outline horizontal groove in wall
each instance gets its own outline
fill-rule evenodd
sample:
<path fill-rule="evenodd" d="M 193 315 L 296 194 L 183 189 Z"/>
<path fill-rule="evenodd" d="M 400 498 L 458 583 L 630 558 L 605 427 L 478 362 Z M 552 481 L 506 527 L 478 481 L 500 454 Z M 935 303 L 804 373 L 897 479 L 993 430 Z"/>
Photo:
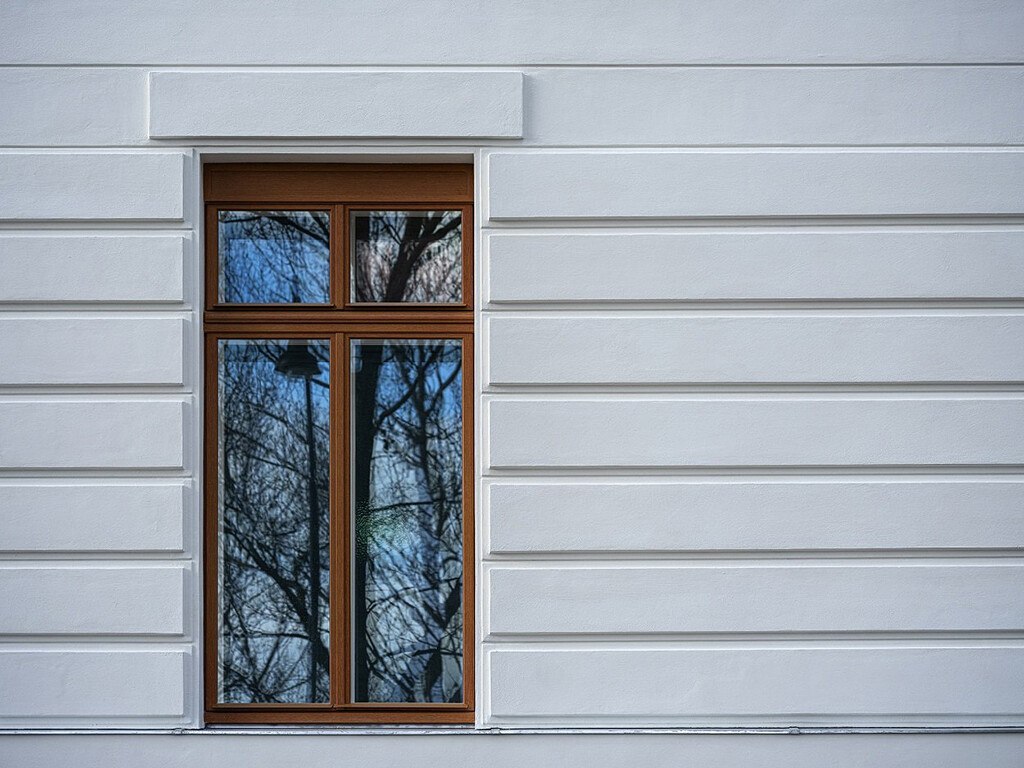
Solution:
<path fill-rule="evenodd" d="M 850 631 L 811 632 L 799 631 L 765 632 L 625 632 L 565 633 L 490 632 L 481 639 L 484 648 L 512 648 L 521 645 L 542 649 L 586 649 L 592 644 L 599 644 L 604 648 L 625 649 L 686 648 L 690 649 L 713 648 L 792 648 L 796 649 L 839 648 L 973 648 L 1005 647 L 1018 648 L 1024 646 L 1024 630 L 1001 631 L 979 630 L 936 631 Z"/>
<path fill-rule="evenodd" d="M 192 319 L 194 312 L 187 307 L 140 304 L 125 305 L 114 302 L 76 303 L 53 303 L 7 302 L 0 302 L 0 320 L 46 320 L 50 319 L 63 321 L 78 320 L 140 320 L 148 322 L 155 320 L 174 320 L 186 322 Z"/>
<path fill-rule="evenodd" d="M 730 714 L 691 716 L 647 716 L 625 717 L 613 714 L 589 714 L 581 716 L 552 715 L 544 716 L 501 714 L 500 719 L 488 721 L 493 731 L 503 734 L 562 731 L 575 728 L 589 733 L 622 730 L 632 734 L 648 732 L 669 733 L 683 732 L 729 733 L 741 728 L 743 733 L 758 732 L 796 734 L 848 732 L 884 734 L 898 732 L 921 733 L 943 733 L 984 732 L 1018 733 L 1024 729 L 1024 716 L 1014 714 L 1004 715 L 979 715 L 973 713 L 966 717 L 955 714 L 917 715 L 883 715 L 778 715 L 756 716 Z"/>
<path fill-rule="evenodd" d="M 41 653 L 64 652 L 71 653 L 117 653 L 122 652 L 135 654 L 177 652 L 191 653 L 193 647 L 190 637 L 186 636 L 158 639 L 144 637 L 120 639 L 120 637 L 98 636 L 92 641 L 80 641 L 78 637 L 51 637 L 41 648 L 38 640 L 16 637 L 0 643 L 0 660 L 3 653 L 39 651 Z"/>
<path fill-rule="evenodd" d="M 725 150 L 729 149 L 772 150 L 800 149 L 815 150 L 867 150 L 890 149 L 923 150 L 940 148 L 956 150 L 1017 149 L 1024 148 L 1024 143 L 1010 142 L 1001 143 L 960 141 L 937 144 L 932 142 L 882 143 L 836 143 L 818 142 L 796 143 L 785 142 L 769 143 L 629 143 L 556 144 L 529 139 L 481 139 L 472 147 L 467 147 L 465 138 L 389 139 L 359 137 L 353 140 L 344 139 L 343 152 L 376 150 L 383 154 L 393 155 L 395 149 L 416 149 L 431 150 L 430 155 L 442 150 L 463 155 L 474 149 L 499 150 L 513 146 L 517 148 L 563 150 L 579 149 L 606 150 Z M 340 139 L 318 137 L 250 139 L 242 137 L 222 138 L 202 137 L 202 146 L 187 138 L 162 138 L 118 145 L 106 144 L 60 144 L 59 149 L 69 151 L 110 151 L 118 149 L 161 149 L 174 148 L 183 150 L 236 148 L 243 157 L 275 150 L 284 154 L 296 154 L 307 151 L 338 155 Z M 0 152 L 32 151 L 37 152 L 58 148 L 33 142 L 24 144 L 0 143 Z M 351 159 L 346 153 L 345 160 Z"/>
<path fill-rule="evenodd" d="M 1008 465 L 928 465 L 813 465 L 791 466 L 767 465 L 677 466 L 598 466 L 574 467 L 489 467 L 482 471 L 482 476 L 498 479 L 521 478 L 568 478 L 637 477 L 641 478 L 702 477 L 753 478 L 770 477 L 855 477 L 862 478 L 886 476 L 916 477 L 929 476 L 949 477 L 979 475 L 984 476 L 1018 476 L 1024 473 L 1024 464 Z"/>
<path fill-rule="evenodd" d="M 119 219 L 115 218 L 97 219 L 81 219 L 45 220 L 21 218 L 0 220 L 0 237 L 6 232 L 22 234 L 35 233 L 41 231 L 52 233 L 58 232 L 62 234 L 71 232 L 93 234 L 116 234 L 119 230 L 134 234 L 171 234 L 180 236 L 189 235 L 195 231 L 195 227 L 187 221 L 176 226 L 163 219 Z"/>
<path fill-rule="evenodd" d="M 30 634 L 0 633 L 0 653 L 7 650 L 27 650 L 31 649 L 50 650 L 57 647 L 66 650 L 87 650 L 92 651 L 113 646 L 118 650 L 165 650 L 176 645 L 191 644 L 195 639 L 187 632 L 164 633 L 142 632 L 125 632 L 120 631 L 106 633 Z"/>
<path fill-rule="evenodd" d="M 532 394 L 591 394 L 606 393 L 610 395 L 643 393 L 648 394 L 806 394 L 853 393 L 863 394 L 902 393 L 964 394 L 973 393 L 1017 393 L 1024 390 L 1024 384 L 1020 381 L 996 382 L 971 382 L 938 381 L 900 383 L 878 382 L 837 383 L 766 382 L 636 383 L 534 384 L 492 384 L 482 389 L 484 395 L 509 396 Z"/>
<path fill-rule="evenodd" d="M 157 300 L 142 302 L 134 300 L 121 301 L 114 299 L 54 301 L 43 301 L 12 299 L 0 300 L 0 317 L 16 316 L 27 317 L 62 317 L 74 314 L 89 317 L 100 317 L 119 316 L 144 318 L 171 316 L 189 319 L 194 315 L 194 309 L 188 302 L 179 300 Z"/>
<path fill-rule="evenodd" d="M 163 403 L 172 402 L 188 405 L 192 398 L 186 393 L 175 392 L 159 393 L 152 393 L 133 384 L 128 392 L 111 394 L 98 394 L 94 397 L 90 397 L 63 392 L 49 394 L 39 397 L 35 386 L 25 393 L 0 393 L 0 403 L 36 403 L 49 405 L 61 403 L 94 404 L 142 403 Z"/>
<path fill-rule="evenodd" d="M 127 142 L 118 144 L 74 143 L 56 145 L 39 143 L 0 143 L 0 152 L 5 154 L 70 152 L 119 154 L 144 151 L 157 152 L 171 150 L 207 152 L 230 152 L 242 159 L 251 155 L 277 152 L 300 157 L 289 158 L 301 162 L 307 158 L 302 152 L 339 157 L 344 161 L 352 161 L 352 154 L 371 155 L 376 159 L 393 156 L 396 152 L 413 154 L 416 159 L 426 156 L 435 161 L 451 160 L 444 155 L 450 153 L 464 159 L 475 151 L 495 152 L 513 149 L 520 152 L 621 151 L 684 151 L 705 152 L 738 151 L 899 151 L 960 150 L 977 152 L 1022 149 L 1024 143 L 1012 141 L 828 142 L 675 142 L 669 143 L 609 141 L 597 144 L 579 144 L 560 142 L 543 142 L 532 139 L 482 138 L 472 140 L 460 137 L 416 138 L 302 136 L 298 137 L 226 137 L 205 136 L 195 139 L 173 137 L 136 144 Z M 504 69 L 520 71 L 518 67 L 509 66 Z M 1020 68 L 1023 64 L 1007 65 Z M 423 153 L 413 153 L 422 148 Z"/>
<path fill-rule="evenodd" d="M 0 483 L 22 480 L 113 480 L 122 481 L 139 480 L 139 481 L 168 479 L 187 480 L 192 479 L 193 473 L 187 468 L 139 467 L 120 467 L 104 468 L 100 467 L 52 468 L 20 467 L 0 468 Z"/>
<path fill-rule="evenodd" d="M 72 571 L 78 569 L 103 569 L 107 571 L 120 571 L 141 570 L 151 572 L 181 572 L 180 553 L 174 558 L 163 557 L 157 552 L 150 552 L 150 557 L 138 557 L 144 553 L 134 551 L 120 555 L 113 553 L 96 552 L 91 555 L 70 550 L 43 557 L 38 552 L 27 552 L 21 557 L 11 558 L 12 552 L 0 552 L 0 573 L 6 571 L 21 571 L 38 567 L 51 571 Z M 168 563 L 168 559 L 175 562 Z"/>
<path fill-rule="evenodd" d="M 757 479 L 758 483 L 790 484 L 794 482 L 817 484 L 833 482 L 860 482 L 870 480 L 882 483 L 917 482 L 917 467 L 911 467 L 905 475 L 900 474 L 897 467 L 875 467 L 870 468 L 879 470 L 874 478 L 870 472 L 865 473 L 859 472 L 857 478 L 849 478 L 847 469 L 869 469 L 865 467 L 838 468 L 830 476 L 825 467 L 812 467 L 805 477 L 801 477 L 798 471 L 795 477 Z M 544 478 L 533 477 L 533 472 L 527 472 L 521 478 L 524 484 L 543 487 L 576 484 L 574 473 L 570 472 L 563 477 L 554 471 Z M 737 477 L 721 476 L 716 472 L 702 480 L 698 471 L 688 472 L 684 483 L 705 482 L 716 485 L 746 484 L 752 481 L 744 477 L 747 472 L 740 472 Z M 652 476 L 641 469 L 634 476 L 622 475 L 609 482 L 615 485 L 633 483 L 652 485 L 662 485 L 671 480 L 671 475 L 667 478 L 660 473 L 656 476 Z M 992 472 L 991 482 L 998 483 L 1024 482 L 1024 464 L 1016 476 L 1001 464 L 996 472 Z M 981 467 L 967 467 L 960 477 L 953 471 L 937 482 L 979 482 L 977 470 Z M 484 480 L 491 483 L 506 482 L 517 477 L 513 470 L 503 471 L 501 480 Z"/>
<path fill-rule="evenodd" d="M 18 468 L 0 468 L 0 483 L 21 480 L 53 480 L 64 479 L 68 480 L 87 479 L 123 480 L 142 479 L 173 479 L 188 480 L 194 477 L 191 468 L 116 467 L 110 468 L 96 467 L 74 468 L 32 468 L 20 467 Z"/>
<path fill-rule="evenodd" d="M 180 63 L 172 61 L 130 62 L 1 62 L 0 69 L 122 69 L 148 71 L 152 69 L 163 69 L 209 71 L 237 71 L 286 70 L 294 72 L 313 72 L 341 70 L 358 72 L 399 70 L 412 72 L 445 70 L 458 71 L 471 71 L 479 69 L 520 69 L 527 73 L 537 69 L 588 70 L 655 69 L 894 69 L 927 67 L 932 68 L 1015 68 L 1024 65 L 1024 58 L 1001 61 L 970 60 L 941 62 L 928 61 L 860 62 L 831 61 L 825 63 L 812 61 L 776 62 L 735 62 L 713 63 L 699 62 L 661 63 L 625 63 L 586 61 L 574 62 L 542 61 L 530 62 L 512 59 L 501 62 L 475 62 L 471 63 L 435 61 L 408 64 L 398 63 L 350 63 L 330 61 L 295 63 L 281 62 L 252 64 L 211 60 L 200 63 Z"/>
<path fill-rule="evenodd" d="M 942 400 L 953 402 L 965 400 L 988 401 L 1021 400 L 1016 391 L 1006 391 L 1002 388 L 963 392 L 963 397 L 950 396 L 946 393 L 933 392 L 930 387 L 918 392 L 899 390 L 892 392 L 883 387 L 878 391 L 856 389 L 856 392 L 831 391 L 827 386 L 819 393 L 815 382 L 813 392 L 799 386 L 792 392 L 767 391 L 750 394 L 743 387 L 733 392 L 717 390 L 695 393 L 685 392 L 667 393 L 664 397 L 652 398 L 645 393 L 629 390 L 616 393 L 614 397 L 603 396 L 603 391 L 594 393 L 576 392 L 575 387 L 584 385 L 567 385 L 563 387 L 554 387 L 551 393 L 534 392 L 530 387 L 516 386 L 506 393 L 482 393 L 482 404 L 543 402 L 560 403 L 695 402 L 757 401 L 766 403 L 790 401 L 813 402 L 845 401 L 851 403 L 865 403 L 900 400 L 925 401 Z M 914 395 L 905 398 L 901 394 Z"/>
<path fill-rule="evenodd" d="M 546 155 L 553 156 L 569 154 L 585 155 L 615 154 L 621 151 L 628 154 L 633 149 L 628 145 L 594 148 L 571 145 L 530 147 L 508 149 L 504 148 L 484 150 L 486 155 Z M 681 148 L 679 154 L 695 154 L 707 149 L 722 154 L 754 153 L 758 153 L 759 147 L 735 147 L 730 146 Z M 897 150 L 906 149 L 897 144 L 866 148 L 851 145 L 839 145 L 840 149 L 849 149 L 853 153 L 874 154 L 876 149 L 884 150 L 888 149 Z M 769 148 L 781 154 L 813 154 L 813 152 L 804 152 L 804 146 L 774 146 Z M 992 147 L 979 148 L 977 154 L 1005 154 L 1005 148 L 1000 144 Z M 655 150 L 649 151 L 645 150 L 639 151 L 633 154 L 661 154 L 670 153 L 673 148 L 659 147 Z M 946 145 L 941 142 L 923 148 L 921 152 L 926 153 L 944 150 Z M 817 154 L 836 154 L 830 151 L 824 151 Z M 493 168 L 487 167 L 488 172 L 493 173 Z"/>
<path fill-rule="evenodd" d="M 46 240 L 80 237 L 87 238 L 109 238 L 116 241 L 124 239 L 145 238 L 153 238 L 158 239 L 168 237 L 180 240 L 185 248 L 193 247 L 194 226 L 187 221 L 180 223 L 170 222 L 163 220 L 133 220 L 129 221 L 109 220 L 85 220 L 81 221 L 56 219 L 44 221 L 0 222 L 0 245 L 3 245 L 7 237 L 20 239 L 35 238 Z"/>
<path fill-rule="evenodd" d="M 0 570 L 7 564 L 21 565 L 25 563 L 44 564 L 49 567 L 92 565 L 131 567 L 137 565 L 145 566 L 151 565 L 191 563 L 194 558 L 187 549 L 176 551 L 168 549 L 153 549 L 135 548 L 130 550 L 99 549 L 87 551 L 70 547 L 45 551 L 22 549 L 0 549 Z"/>
<path fill-rule="evenodd" d="M 66 396 L 75 396 L 94 395 L 98 396 L 137 395 L 148 399 L 152 396 L 178 396 L 191 394 L 193 388 L 188 384 L 177 385 L 145 384 L 119 385 L 45 384 L 21 385 L 0 384 L 0 398 L 7 395 L 15 396 L 22 395 L 31 397 Z"/>
<path fill-rule="evenodd" d="M 961 215 L 938 214 L 934 215 L 853 215 L 789 216 L 785 215 L 763 216 L 655 216 L 647 217 L 581 216 L 541 217 L 520 220 L 482 219 L 481 232 L 516 231 L 624 231 L 640 229 L 706 229 L 719 231 L 741 229 L 774 230 L 778 228 L 799 229 L 830 227 L 848 229 L 926 227 L 1003 227 L 1024 225 L 1024 216 L 1016 214 L 965 214 Z"/>
<path fill-rule="evenodd" d="M 500 309 L 489 307 L 481 310 L 482 320 L 557 319 L 607 319 L 611 320 L 669 318 L 741 317 L 746 320 L 756 317 L 792 319 L 803 316 L 810 318 L 879 317 L 931 317 L 955 319 L 965 317 L 1016 317 L 1024 313 L 1024 296 L 1018 299 L 966 300 L 978 306 L 963 306 L 965 300 L 949 299 L 938 302 L 893 302 L 866 300 L 861 302 L 801 301 L 745 302 L 625 302 L 626 306 L 601 303 L 573 305 L 569 303 L 539 306 L 501 305 Z M 999 301 L 1012 305 L 1005 309 L 992 305 Z"/>
<path fill-rule="evenodd" d="M 958 637 L 960 633 L 950 633 L 950 637 L 907 637 L 905 642 L 899 642 L 900 633 L 859 633 L 847 638 L 841 633 L 793 633 L 794 637 L 757 634 L 745 638 L 744 633 L 718 634 L 709 639 L 688 637 L 659 639 L 655 637 L 636 637 L 632 635 L 622 635 L 617 639 L 609 638 L 601 644 L 601 652 L 631 652 L 647 650 L 670 651 L 675 649 L 689 650 L 739 649 L 745 651 L 763 649 L 835 651 L 891 648 L 898 649 L 948 649 L 952 650 L 993 649 L 1007 649 L 1024 650 L 1024 638 L 1016 636 L 979 638 L 975 641 Z M 484 657 L 490 651 L 516 651 L 521 647 L 529 653 L 548 650 L 568 654 L 589 650 L 590 637 L 574 636 L 563 640 L 536 637 L 523 643 L 516 637 L 501 642 L 483 641 Z M 824 640 L 817 639 L 828 634 Z"/>
<path fill-rule="evenodd" d="M 645 301 L 641 300 L 561 301 L 487 301 L 481 309 L 482 316 L 506 316 L 516 314 L 539 316 L 564 313 L 568 316 L 578 316 L 590 312 L 619 315 L 626 313 L 658 313 L 660 317 L 670 312 L 706 315 L 729 312 L 813 312 L 828 313 L 840 311 L 860 314 L 905 312 L 917 314 L 929 312 L 968 314 L 998 310 L 1024 310 L 1024 297 L 1007 296 L 1003 298 L 881 299 L 867 298 L 860 300 L 820 299 L 812 300 L 790 299 L 737 301 L 708 299 L 704 300 Z"/>
<path fill-rule="evenodd" d="M 670 571 L 685 567 L 699 573 L 701 569 L 770 569 L 829 568 L 837 571 L 878 568 L 896 568 L 915 569 L 941 567 L 950 569 L 980 567 L 999 569 L 1024 566 L 1024 547 L 999 549 L 974 548 L 959 550 L 929 549 L 886 549 L 726 550 L 712 550 L 701 552 L 689 552 L 685 550 L 554 553 L 503 553 L 506 557 L 485 556 L 481 564 L 484 574 L 495 570 L 544 571 L 557 568 L 568 572 L 617 568 L 626 571 Z"/>
<path fill-rule="evenodd" d="M 74 472 L 59 470 L 51 471 L 52 477 L 45 477 L 33 481 L 30 485 L 60 489 L 67 486 L 100 487 L 111 484 L 141 487 L 152 485 L 164 486 L 184 489 L 186 494 L 191 494 L 191 485 L 188 478 L 174 478 L 178 482 L 166 480 L 166 470 L 148 470 L 140 468 L 130 471 L 126 476 L 122 470 L 110 470 L 98 474 L 90 469 L 89 476 L 83 479 L 74 476 Z M 8 478 L 0 478 L 0 488 L 22 484 L 16 479 Z"/>
<path fill-rule="evenodd" d="M 883 563 L 895 561 L 942 563 L 972 564 L 997 559 L 1019 559 L 1024 557 L 1024 548 L 1005 548 L 887 549 L 865 547 L 861 549 L 852 548 L 784 549 L 747 549 L 689 550 L 685 549 L 659 550 L 568 550 L 545 552 L 518 550 L 485 553 L 481 562 L 485 567 L 492 564 L 508 567 L 557 564 L 564 565 L 616 564 L 629 565 L 651 562 L 662 564 L 727 563 L 732 564 L 748 562 L 770 564 L 775 562 L 812 561 L 817 565 L 833 563 Z"/>

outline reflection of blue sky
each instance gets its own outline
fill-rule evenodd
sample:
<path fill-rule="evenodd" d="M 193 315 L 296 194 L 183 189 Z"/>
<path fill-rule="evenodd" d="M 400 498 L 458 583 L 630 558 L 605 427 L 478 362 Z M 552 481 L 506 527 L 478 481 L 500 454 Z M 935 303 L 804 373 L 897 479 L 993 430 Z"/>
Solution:
<path fill-rule="evenodd" d="M 251 694 L 237 678 L 258 680 L 275 694 L 264 701 L 307 702 L 310 658 L 307 628 L 271 573 L 296 581 L 306 604 L 309 600 L 309 487 L 305 381 L 278 373 L 274 365 L 289 343 L 285 340 L 227 340 L 219 343 L 220 473 L 220 542 L 221 660 L 236 672 L 221 678 L 221 700 L 243 703 L 253 700 Z M 321 568 L 320 635 L 329 644 L 328 576 L 329 572 L 329 508 L 327 480 L 329 471 L 329 349 L 327 341 L 309 342 L 309 349 L 320 362 L 321 370 L 310 390 L 316 449 L 319 463 L 316 481 L 319 500 Z M 319 699 L 328 695 L 328 671 L 317 669 Z"/>
<path fill-rule="evenodd" d="M 462 569 L 462 402 L 461 345 L 459 341 L 407 341 L 401 342 L 403 349 L 393 342 L 386 343 L 377 391 L 378 417 L 398 405 L 381 423 L 374 441 L 369 509 L 357 510 L 359 537 L 364 543 L 368 565 L 366 598 L 372 606 L 366 624 L 374 644 L 387 658 L 371 673 L 369 690 L 371 701 L 410 701 L 393 679 L 401 679 L 416 689 L 415 701 L 447 701 L 461 693 L 461 613 L 445 625 L 437 623 L 448 593 L 459 588 Z M 418 689 L 430 652 L 445 648 L 442 677 L 428 693 Z M 353 353 L 356 357 L 360 346 L 381 342 L 353 342 Z M 417 398 L 426 409 L 416 407 Z"/>
<path fill-rule="evenodd" d="M 218 250 L 220 265 L 220 300 L 229 303 L 327 303 L 329 299 L 329 250 L 327 239 L 329 228 L 329 214 L 325 211 L 219 211 Z M 287 224 L 272 217 L 287 219 Z"/>

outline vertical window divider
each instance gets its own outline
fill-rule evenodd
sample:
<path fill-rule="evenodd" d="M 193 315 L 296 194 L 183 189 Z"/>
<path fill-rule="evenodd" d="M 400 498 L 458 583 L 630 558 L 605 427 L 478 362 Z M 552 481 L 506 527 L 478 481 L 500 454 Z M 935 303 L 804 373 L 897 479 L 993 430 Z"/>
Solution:
<path fill-rule="evenodd" d="M 352 591 L 352 549 L 355 540 L 354 519 L 352 508 L 352 456 L 352 415 L 351 411 L 352 365 L 351 334 L 345 332 L 338 335 L 341 345 L 340 355 L 342 376 L 344 380 L 338 390 L 338 395 L 341 400 L 342 447 L 340 457 L 342 484 L 340 505 L 343 510 L 341 568 L 338 572 L 344 575 L 337 581 L 344 586 L 341 602 L 342 610 L 341 619 L 343 626 L 339 636 L 341 644 L 338 655 L 339 662 L 344 668 L 340 700 L 347 705 L 352 702 Z"/>
<path fill-rule="evenodd" d="M 331 252 L 332 256 L 332 263 L 337 269 L 335 284 L 337 295 L 334 300 L 334 306 L 338 309 L 343 309 L 348 305 L 350 286 L 350 272 L 348 207 L 344 204 L 333 205 L 333 213 L 335 221 L 335 227 L 332 233 L 333 240 Z"/>

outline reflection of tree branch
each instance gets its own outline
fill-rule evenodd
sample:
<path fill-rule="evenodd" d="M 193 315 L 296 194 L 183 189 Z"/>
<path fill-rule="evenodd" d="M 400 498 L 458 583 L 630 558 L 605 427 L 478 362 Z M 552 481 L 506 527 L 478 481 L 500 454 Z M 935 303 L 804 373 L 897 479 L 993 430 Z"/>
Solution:
<path fill-rule="evenodd" d="M 264 217 L 275 222 L 283 227 L 294 229 L 320 242 L 325 246 L 329 246 L 329 235 L 315 232 L 311 229 L 302 225 L 296 217 L 279 214 L 269 214 Z M 317 221 L 317 218 L 311 218 L 312 221 Z"/>
<path fill-rule="evenodd" d="M 295 614 L 304 625 L 308 619 L 308 612 L 305 599 L 298 592 L 299 586 L 295 581 L 285 579 L 278 569 L 271 565 L 246 538 L 237 537 L 233 528 L 225 527 L 225 531 L 234 538 L 259 569 L 263 573 L 273 580 L 290 604 Z M 329 656 L 328 652 L 317 632 L 316 636 L 307 638 L 313 645 L 317 665 L 326 668 Z"/>

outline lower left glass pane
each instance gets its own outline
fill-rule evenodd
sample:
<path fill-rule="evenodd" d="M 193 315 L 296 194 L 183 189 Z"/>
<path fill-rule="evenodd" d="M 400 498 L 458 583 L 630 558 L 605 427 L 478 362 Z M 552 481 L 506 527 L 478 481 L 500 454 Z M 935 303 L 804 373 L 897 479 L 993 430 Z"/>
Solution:
<path fill-rule="evenodd" d="M 330 343 L 326 340 L 233 340 L 218 341 L 218 473 L 219 555 L 218 570 L 218 701 L 222 703 L 321 703 L 329 701 L 329 601 Z"/>

